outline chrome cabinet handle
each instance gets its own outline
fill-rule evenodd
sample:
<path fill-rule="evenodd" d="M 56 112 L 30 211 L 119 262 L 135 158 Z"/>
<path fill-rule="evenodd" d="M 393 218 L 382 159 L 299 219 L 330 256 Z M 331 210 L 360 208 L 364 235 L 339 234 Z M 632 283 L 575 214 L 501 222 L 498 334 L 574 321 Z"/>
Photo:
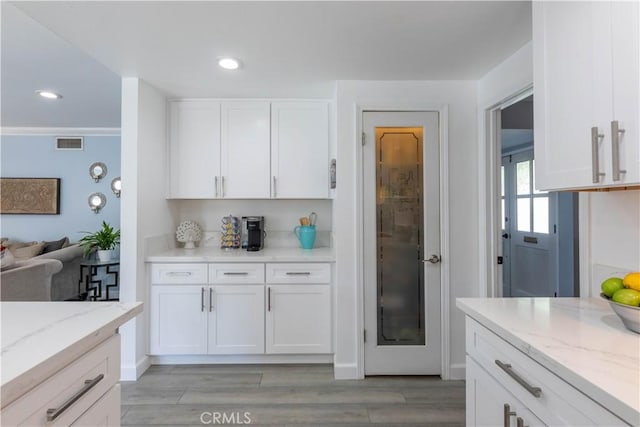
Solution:
<path fill-rule="evenodd" d="M 248 272 L 224 272 L 223 275 L 228 276 L 247 276 L 248 274 Z"/>
<path fill-rule="evenodd" d="M 286 272 L 286 275 L 291 276 L 310 276 L 311 274 L 311 272 Z"/>
<path fill-rule="evenodd" d="M 510 405 L 506 403 L 504 405 L 503 419 L 503 423 L 504 427 L 510 427 L 510 417 L 516 415 L 516 412 L 510 410 Z"/>
<path fill-rule="evenodd" d="M 500 361 L 496 359 L 495 362 L 500 368 L 519 384 L 524 387 L 527 391 L 537 398 L 541 396 L 542 391 L 541 388 L 532 386 L 529 384 L 521 377 L 513 371 L 511 364 L 507 364 Z"/>
<path fill-rule="evenodd" d="M 205 304 L 204 299 L 205 289 L 203 286 L 201 289 L 201 311 L 204 312 L 205 310 Z"/>
<path fill-rule="evenodd" d="M 225 177 L 223 176 L 221 176 L 221 197 L 224 198 L 225 196 Z"/>
<path fill-rule="evenodd" d="M 85 380 L 84 385 L 77 393 L 72 396 L 58 408 L 52 408 L 47 410 L 46 415 L 47 421 L 49 422 L 53 421 L 71 406 L 100 382 L 104 378 L 104 374 L 100 374 L 94 378 L 90 380 Z"/>
<path fill-rule="evenodd" d="M 214 184 L 215 190 L 215 196 L 217 199 L 219 195 L 218 188 L 218 176 L 215 176 L 215 180 Z"/>
<path fill-rule="evenodd" d="M 604 138 L 604 134 L 600 134 L 598 131 L 598 127 L 592 127 L 591 130 L 592 156 L 592 183 L 599 183 L 601 177 L 606 174 L 599 172 L 599 145 L 600 141 Z"/>
<path fill-rule="evenodd" d="M 270 313 L 271 309 L 271 289 L 272 288 L 268 287 L 268 310 Z"/>
<path fill-rule="evenodd" d="M 167 274 L 168 276 L 177 277 L 184 277 L 191 276 L 192 273 L 190 272 L 168 272 Z"/>
<path fill-rule="evenodd" d="M 517 427 L 529 427 L 524 425 L 524 421 L 521 417 L 517 417 L 516 422 L 517 420 Z"/>
<path fill-rule="evenodd" d="M 429 262 L 433 264 L 435 264 L 440 263 L 442 259 L 441 258 L 439 255 L 433 254 L 430 256 L 431 257 L 422 261 L 425 262 Z"/>
<path fill-rule="evenodd" d="M 611 130 L 612 152 L 612 181 L 620 181 L 620 173 L 626 173 L 626 170 L 620 170 L 620 154 L 619 150 L 620 138 L 620 134 L 625 134 L 625 129 L 620 129 L 618 121 L 611 121 Z"/>
<path fill-rule="evenodd" d="M 276 182 L 276 176 L 273 176 L 273 197 L 277 197 Z"/>
<path fill-rule="evenodd" d="M 209 288 L 209 311 L 210 313 L 213 309 L 213 302 L 212 298 L 213 292 L 213 288 Z"/>

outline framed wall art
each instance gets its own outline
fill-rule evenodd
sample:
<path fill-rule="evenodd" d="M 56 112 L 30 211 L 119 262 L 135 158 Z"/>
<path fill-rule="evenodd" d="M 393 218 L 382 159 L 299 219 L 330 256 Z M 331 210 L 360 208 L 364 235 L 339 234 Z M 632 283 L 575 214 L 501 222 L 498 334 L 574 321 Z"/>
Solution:
<path fill-rule="evenodd" d="M 0 178 L 0 214 L 35 214 L 56 215 L 60 213 L 60 178 Z"/>

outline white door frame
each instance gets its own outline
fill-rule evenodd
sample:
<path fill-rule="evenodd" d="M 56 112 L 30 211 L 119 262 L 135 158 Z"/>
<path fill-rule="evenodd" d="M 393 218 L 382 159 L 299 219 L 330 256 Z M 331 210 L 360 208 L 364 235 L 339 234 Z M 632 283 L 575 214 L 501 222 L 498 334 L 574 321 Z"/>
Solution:
<path fill-rule="evenodd" d="M 355 104 L 356 130 L 355 140 L 358 148 L 356 154 L 356 210 L 357 266 L 357 293 L 356 297 L 357 307 L 357 344 L 358 378 L 364 378 L 364 259 L 363 251 L 364 245 L 364 225 L 362 220 L 364 204 L 363 150 L 361 145 L 363 131 L 362 122 L 362 116 L 364 111 L 397 112 L 426 111 L 439 113 L 439 137 L 440 151 L 439 155 L 440 175 L 440 220 L 441 264 L 441 377 L 445 380 L 450 379 L 450 292 L 449 225 L 448 132 L 448 104 L 430 104 Z M 375 142 L 367 140 L 369 144 Z"/>
<path fill-rule="evenodd" d="M 506 97 L 500 101 L 484 109 L 481 119 L 484 125 L 484 133 L 481 137 L 480 158 L 479 200 L 480 204 L 479 214 L 480 224 L 479 230 L 481 275 L 485 274 L 485 283 L 481 281 L 480 296 L 491 297 L 502 297 L 502 269 L 497 263 L 497 257 L 501 255 L 502 247 L 501 243 L 500 196 L 500 148 L 501 110 L 535 93 L 532 84 L 526 87 Z M 590 253 L 589 218 L 589 193 L 580 191 L 578 208 L 579 216 L 579 255 L 580 297 L 590 297 L 590 269 L 589 265 Z"/>

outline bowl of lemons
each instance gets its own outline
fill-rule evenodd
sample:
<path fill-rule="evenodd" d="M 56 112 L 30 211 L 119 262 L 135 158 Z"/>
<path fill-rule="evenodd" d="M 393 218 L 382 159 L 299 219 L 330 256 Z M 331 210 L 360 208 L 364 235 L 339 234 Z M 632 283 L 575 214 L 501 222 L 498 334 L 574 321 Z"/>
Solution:
<path fill-rule="evenodd" d="M 607 279 L 602 282 L 601 287 L 602 292 L 600 296 L 608 301 L 612 309 L 620 318 L 627 329 L 640 334 L 640 272 L 634 272 L 626 275 L 622 278 L 616 277 L 612 277 Z"/>

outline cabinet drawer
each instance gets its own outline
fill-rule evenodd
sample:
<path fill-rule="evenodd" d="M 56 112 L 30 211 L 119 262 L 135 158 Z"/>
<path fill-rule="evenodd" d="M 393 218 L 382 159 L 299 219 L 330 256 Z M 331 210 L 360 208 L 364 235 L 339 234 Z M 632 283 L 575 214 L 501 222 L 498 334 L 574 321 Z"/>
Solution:
<path fill-rule="evenodd" d="M 69 426 L 84 413 L 110 389 L 116 384 L 120 376 L 120 336 L 116 334 L 76 360 L 66 367 L 15 401 L 2 411 L 2 426 Z M 58 415 L 52 420 L 48 422 L 48 410 L 58 410 Z M 66 404 L 72 402 L 65 410 Z"/>
<path fill-rule="evenodd" d="M 264 283 L 265 277 L 265 268 L 263 263 L 241 263 L 217 264 L 209 264 L 209 283 L 214 284 L 228 284 L 232 283 L 253 284 L 260 284 Z"/>
<path fill-rule="evenodd" d="M 276 284 L 311 283 L 331 283 L 331 269 L 330 264 L 324 263 L 273 263 L 271 264 L 266 264 L 266 279 L 267 283 Z"/>
<path fill-rule="evenodd" d="M 560 426 L 569 426 L 604 425 L 611 426 L 626 425 L 623 421 L 610 412 L 516 348 L 471 318 L 467 316 L 466 325 L 466 343 L 467 353 L 494 378 L 547 425 Z M 538 387 L 540 391 L 538 398 L 518 382 L 518 378 L 533 387 Z"/>
<path fill-rule="evenodd" d="M 121 415 L 120 396 L 120 385 L 116 384 L 90 408 L 83 414 L 71 425 L 74 427 L 93 427 L 97 426 L 104 427 L 119 427 Z"/>
<path fill-rule="evenodd" d="M 154 264 L 151 266 L 152 272 L 152 283 L 157 284 L 207 284 L 207 264 L 182 264 L 176 263 L 174 264 Z"/>

